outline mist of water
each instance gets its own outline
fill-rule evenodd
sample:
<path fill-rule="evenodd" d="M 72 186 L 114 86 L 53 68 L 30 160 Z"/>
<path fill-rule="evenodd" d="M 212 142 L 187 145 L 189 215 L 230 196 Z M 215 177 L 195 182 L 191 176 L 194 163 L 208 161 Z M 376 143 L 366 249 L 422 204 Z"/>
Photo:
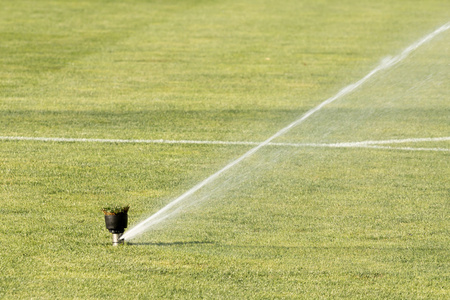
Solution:
<path fill-rule="evenodd" d="M 252 156 L 262 148 L 266 146 L 279 137 L 284 135 L 299 125 L 326 106 L 335 101 L 349 94 L 362 85 L 379 72 L 383 70 L 388 69 L 401 62 L 415 50 L 424 44 L 430 41 L 436 36 L 450 28 L 450 21 L 434 31 L 406 48 L 399 55 L 385 59 L 376 67 L 365 76 L 356 82 L 345 87 L 332 97 L 327 99 L 314 108 L 310 110 L 296 120 L 250 150 L 218 171 L 197 184 L 152 215 L 125 232 L 121 239 L 128 240 L 135 238 L 164 220 L 177 214 L 183 211 L 183 207 L 193 201 L 191 198 L 196 192 L 214 182 L 226 172 L 239 164 L 244 160 Z M 199 199 L 195 199 L 195 203 L 206 199 L 207 195 Z"/>

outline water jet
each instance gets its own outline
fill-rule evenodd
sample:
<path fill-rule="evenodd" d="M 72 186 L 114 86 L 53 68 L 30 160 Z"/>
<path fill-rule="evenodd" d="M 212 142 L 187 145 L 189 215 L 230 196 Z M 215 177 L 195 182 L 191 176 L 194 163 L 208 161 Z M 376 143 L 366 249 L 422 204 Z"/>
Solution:
<path fill-rule="evenodd" d="M 377 74 L 383 71 L 391 68 L 406 59 L 410 54 L 423 45 L 427 43 L 438 35 L 450 29 L 450 21 L 423 38 L 413 43 L 396 56 L 384 58 L 381 63 L 363 77 L 357 81 L 341 89 L 338 93 L 322 102 L 315 107 L 310 109 L 296 120 L 280 130 L 264 141 L 257 144 L 251 149 L 221 169 L 197 184 L 170 202 L 155 213 L 133 227 L 122 236 L 122 240 L 130 240 L 174 214 L 181 211 L 180 206 L 198 191 L 218 179 L 222 174 L 231 169 L 260 150 L 262 148 L 272 143 L 272 141 L 284 135 L 293 128 L 298 126 L 314 114 L 323 109 L 322 108 L 351 93 L 364 84 Z"/>

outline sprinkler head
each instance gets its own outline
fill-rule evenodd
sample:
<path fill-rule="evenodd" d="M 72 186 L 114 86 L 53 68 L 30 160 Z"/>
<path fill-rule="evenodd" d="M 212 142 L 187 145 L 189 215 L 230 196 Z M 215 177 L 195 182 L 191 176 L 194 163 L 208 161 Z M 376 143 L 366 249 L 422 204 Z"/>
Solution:
<path fill-rule="evenodd" d="M 125 213 L 121 213 L 112 215 L 105 215 L 105 221 L 106 227 L 112 234 L 113 247 L 114 246 L 116 246 L 122 243 L 123 243 L 123 239 L 120 239 L 127 226 L 128 217 L 126 211 Z"/>
<path fill-rule="evenodd" d="M 112 235 L 112 245 L 114 246 L 118 246 L 119 244 L 123 244 L 124 239 L 121 239 L 121 237 L 127 227 L 128 218 L 127 213 L 128 212 L 120 212 L 122 213 L 105 215 L 105 221 L 106 227 Z"/>

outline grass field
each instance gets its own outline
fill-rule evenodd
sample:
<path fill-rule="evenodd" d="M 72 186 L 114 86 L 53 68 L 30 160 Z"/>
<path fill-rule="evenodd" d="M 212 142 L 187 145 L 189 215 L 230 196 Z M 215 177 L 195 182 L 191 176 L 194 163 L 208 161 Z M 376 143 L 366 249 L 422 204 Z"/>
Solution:
<path fill-rule="evenodd" d="M 354 92 L 324 108 L 275 142 L 322 144 L 426 138 L 415 141 L 382 144 L 393 148 L 302 146 L 267 146 L 197 194 L 181 213 L 121 247 L 113 247 L 100 208 L 109 203 L 130 203 L 129 226 L 134 225 L 253 147 L 245 144 L 183 144 L 18 140 L 14 137 L 143 140 L 261 142 L 350 84 L 360 80 L 386 57 L 396 54 L 450 20 L 450 3 L 441 0 L 419 1 L 276 1 L 258 0 L 241 1 L 173 0 L 72 1 L 58 0 L 23 1 L 2 0 L 0 12 L 0 138 L 0 299 L 80 298 L 185 299 L 450 299 L 450 182 L 449 61 L 450 29 L 443 33 L 391 69 L 382 72 Z"/>

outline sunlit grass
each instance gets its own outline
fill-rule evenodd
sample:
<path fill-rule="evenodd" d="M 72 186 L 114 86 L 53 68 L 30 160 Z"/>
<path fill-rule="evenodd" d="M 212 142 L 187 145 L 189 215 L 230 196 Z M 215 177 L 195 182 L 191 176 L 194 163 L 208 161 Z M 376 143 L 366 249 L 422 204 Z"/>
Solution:
<path fill-rule="evenodd" d="M 130 204 L 129 223 L 130 227 L 248 150 L 252 146 L 230 145 L 79 143 L 0 140 L 0 254 L 0 298 L 98 298 L 254 299 L 297 298 L 448 299 L 449 289 L 448 152 L 383 150 L 379 149 L 268 146 L 199 193 L 197 203 L 184 207 L 181 213 L 122 247 L 112 247 L 110 234 L 105 227 L 101 208 L 107 204 Z M 444 1 L 284 1 L 129 1 L 3 1 L 0 16 L 0 136 L 186 140 L 263 141 L 310 109 L 368 73 L 387 55 L 394 55 L 447 21 L 449 4 Z M 448 136 L 448 58 L 444 55 L 448 42 L 448 32 L 397 67 L 380 74 L 361 89 L 322 111 L 278 141 L 289 142 L 340 142 Z M 399 146 L 448 148 L 448 141 L 399 144 Z"/>

